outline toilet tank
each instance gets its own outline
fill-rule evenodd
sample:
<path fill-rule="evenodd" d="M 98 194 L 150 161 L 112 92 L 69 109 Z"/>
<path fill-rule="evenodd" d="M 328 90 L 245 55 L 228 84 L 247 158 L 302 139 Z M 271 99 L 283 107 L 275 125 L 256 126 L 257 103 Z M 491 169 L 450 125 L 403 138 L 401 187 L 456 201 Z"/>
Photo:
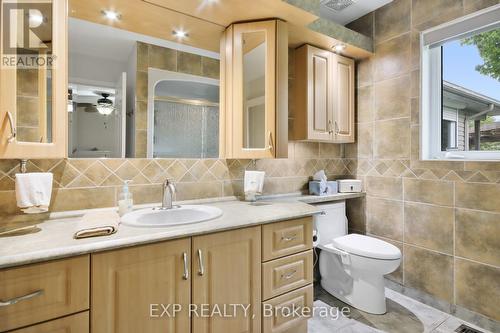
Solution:
<path fill-rule="evenodd" d="M 314 228 L 318 237 L 318 243 L 322 245 L 328 244 L 332 242 L 332 239 L 342 236 L 347 235 L 348 231 L 348 224 L 347 222 L 345 201 L 340 201 L 340 202 L 320 204 L 314 205 L 324 213 L 315 215 L 314 220 Z"/>

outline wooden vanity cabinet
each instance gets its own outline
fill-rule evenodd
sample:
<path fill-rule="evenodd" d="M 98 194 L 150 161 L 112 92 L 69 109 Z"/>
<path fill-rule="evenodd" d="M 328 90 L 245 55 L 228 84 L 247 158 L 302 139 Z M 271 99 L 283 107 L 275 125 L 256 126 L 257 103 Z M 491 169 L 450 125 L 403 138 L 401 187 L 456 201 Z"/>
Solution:
<path fill-rule="evenodd" d="M 294 104 L 292 118 L 291 138 L 295 140 L 328 142 L 335 143 L 347 143 L 355 141 L 355 115 L 354 92 L 355 87 L 354 76 L 355 65 L 354 60 L 308 45 L 304 45 L 295 50 L 294 59 L 295 78 L 293 85 L 293 96 Z"/>
<path fill-rule="evenodd" d="M 57 332 L 72 333 L 89 333 L 89 312 L 85 311 L 80 313 L 46 322 L 17 330 L 10 332 L 13 333 L 53 333 Z"/>
<path fill-rule="evenodd" d="M 9 20 L 17 19 L 16 23 L 23 26 L 25 33 L 17 35 L 17 41 L 8 41 L 3 39 L 16 37 L 4 30 L 0 36 L 0 54 L 3 60 L 0 66 L 0 159 L 32 159 L 63 158 L 67 156 L 67 13 L 67 1 L 59 0 L 14 2 L 1 0 L 2 10 L 9 11 L 14 8 L 23 15 L 10 15 Z M 44 17 L 44 21 L 40 26 L 27 28 L 27 19 L 32 10 L 37 10 Z M 17 49 L 7 47 L 13 44 L 18 45 Z M 11 21 L 9 26 L 16 26 Z M 2 23 L 3 28 L 9 25 Z"/>
<path fill-rule="evenodd" d="M 191 301 L 191 272 L 190 268 L 191 254 L 191 239 L 176 240 L 99 253 L 92 255 L 92 290 L 91 329 L 92 333 L 109 333 L 164 332 L 191 333 L 191 328 L 188 307 Z M 182 305 L 182 311 L 170 316 L 164 315 L 162 305 L 177 304 Z"/>
<path fill-rule="evenodd" d="M 220 114 L 220 140 L 219 149 L 221 158 L 239 159 L 286 158 L 288 154 L 288 36 L 287 23 L 276 19 L 253 22 L 236 23 L 229 26 L 224 33 L 221 40 L 221 83 Z"/>
<path fill-rule="evenodd" d="M 193 316 L 193 333 L 227 332 L 236 333 L 260 333 L 261 317 L 260 311 L 261 297 L 261 227 L 255 227 L 193 237 L 192 246 L 193 251 L 192 268 L 193 275 L 192 292 L 192 301 L 193 305 L 208 304 L 217 304 L 222 306 L 226 304 L 242 304 L 250 306 L 247 315 L 239 307 L 235 317 L 227 318 L 218 316 L 208 317 Z"/>

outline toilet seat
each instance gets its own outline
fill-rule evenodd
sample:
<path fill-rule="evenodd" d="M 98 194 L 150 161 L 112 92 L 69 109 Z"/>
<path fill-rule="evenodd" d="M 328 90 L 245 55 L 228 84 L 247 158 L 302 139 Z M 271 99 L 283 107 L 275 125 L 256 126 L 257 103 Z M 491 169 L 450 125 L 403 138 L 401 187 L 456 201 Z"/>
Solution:
<path fill-rule="evenodd" d="M 349 234 L 344 236 L 338 237 L 333 239 L 332 242 L 333 247 L 351 254 L 369 258 L 385 260 L 397 260 L 401 258 L 401 251 L 395 246 L 387 242 L 368 236 L 357 234 Z"/>

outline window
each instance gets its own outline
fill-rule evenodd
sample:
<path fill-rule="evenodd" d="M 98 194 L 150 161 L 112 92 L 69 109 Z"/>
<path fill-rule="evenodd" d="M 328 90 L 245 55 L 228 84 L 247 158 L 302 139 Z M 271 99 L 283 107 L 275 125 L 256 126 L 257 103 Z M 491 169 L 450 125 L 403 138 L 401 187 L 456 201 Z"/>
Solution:
<path fill-rule="evenodd" d="M 421 82 L 422 87 L 421 102 L 421 158 L 425 160 L 446 159 L 500 160 L 500 4 L 426 31 L 421 34 L 422 63 Z"/>

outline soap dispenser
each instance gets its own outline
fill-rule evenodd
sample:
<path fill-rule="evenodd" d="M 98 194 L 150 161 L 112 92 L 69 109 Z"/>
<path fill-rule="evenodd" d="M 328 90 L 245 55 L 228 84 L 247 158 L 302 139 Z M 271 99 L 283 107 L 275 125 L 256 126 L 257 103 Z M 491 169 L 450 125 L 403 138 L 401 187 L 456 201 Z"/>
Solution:
<path fill-rule="evenodd" d="M 122 216 L 127 213 L 132 212 L 133 208 L 133 201 L 132 194 L 129 190 L 129 186 L 128 184 L 132 181 L 130 180 L 125 180 L 124 183 L 122 191 L 119 195 L 118 204 L 119 215 Z"/>

